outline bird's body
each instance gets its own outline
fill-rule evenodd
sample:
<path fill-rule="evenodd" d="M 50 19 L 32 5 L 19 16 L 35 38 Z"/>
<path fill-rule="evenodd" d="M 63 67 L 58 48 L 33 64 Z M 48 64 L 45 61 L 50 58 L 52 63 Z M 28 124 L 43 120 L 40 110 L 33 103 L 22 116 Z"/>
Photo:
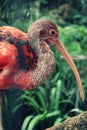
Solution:
<path fill-rule="evenodd" d="M 13 27 L 7 26 L 2 26 L 4 27 L 0 27 L 0 89 L 7 89 L 14 86 L 20 87 L 23 89 L 32 89 L 36 87 L 36 85 L 40 84 L 43 80 L 43 73 L 47 73 L 44 71 L 48 71 L 48 65 L 46 70 L 45 70 L 47 63 L 44 62 L 47 62 L 46 59 L 48 56 L 48 62 L 50 58 L 48 53 L 47 55 L 48 50 L 49 52 L 49 47 L 45 46 L 43 46 L 43 50 L 40 50 L 41 55 L 36 56 L 36 55 L 33 49 L 29 44 L 28 38 L 27 34 L 18 29 L 17 29 Z M 49 74 L 45 74 L 47 75 L 44 75 L 44 78 L 46 78 L 50 75 Z M 53 58 L 51 62 L 54 62 Z M 39 78 L 39 81 L 37 81 L 38 79 L 36 78 Z M 39 63 L 38 65 L 38 61 L 39 59 Z M 41 51 L 42 52 L 43 51 L 44 51 L 42 54 Z M 51 65 L 50 63 L 50 65 L 49 68 Z M 47 48 L 47 52 L 46 50 Z M 51 51 L 50 53 L 52 53 Z M 50 71 L 52 71 L 51 69 Z"/>
<path fill-rule="evenodd" d="M 8 88 L 7 89 L 14 85 L 15 85 L 14 82 L 14 77 L 16 73 L 17 73 L 19 69 L 22 70 L 29 70 L 31 68 L 32 70 L 35 66 L 36 68 L 36 63 L 37 59 L 32 49 L 28 43 L 28 41 L 27 34 L 18 29 L 15 29 L 17 28 L 6 26 L 2 26 L 4 27 L 0 27 L 0 89 L 4 89 Z"/>
<path fill-rule="evenodd" d="M 28 33 L 25 33 L 20 30 L 13 27 L 5 26 L 0 27 L 0 89 L 4 89 L 3 90 L 10 88 L 14 86 L 24 89 L 28 89 L 29 90 L 35 88 L 39 85 L 45 80 L 49 77 L 52 72 L 54 67 L 55 61 L 53 54 L 53 53 L 50 49 L 49 44 L 53 46 L 60 52 L 71 67 L 74 73 L 77 80 L 79 86 L 80 92 L 81 97 L 84 99 L 84 96 L 80 79 L 78 72 L 71 58 L 60 41 L 58 36 L 58 32 L 57 28 L 55 24 L 48 20 L 39 20 L 30 25 L 30 26 L 28 30 Z"/>

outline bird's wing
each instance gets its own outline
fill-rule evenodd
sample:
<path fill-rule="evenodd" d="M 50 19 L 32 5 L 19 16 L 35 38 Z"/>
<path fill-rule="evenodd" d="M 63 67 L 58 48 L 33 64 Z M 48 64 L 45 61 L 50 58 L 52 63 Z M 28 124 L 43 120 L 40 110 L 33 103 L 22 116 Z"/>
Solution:
<path fill-rule="evenodd" d="M 8 43 L 13 45 L 17 48 L 18 54 L 19 67 L 23 69 L 27 69 L 35 67 L 36 63 L 36 59 L 37 59 L 35 55 L 34 51 L 29 44 L 28 38 L 26 33 L 16 28 L 8 26 L 4 26 L 0 27 L 0 41 L 8 42 Z"/>
<path fill-rule="evenodd" d="M 0 41 L 0 89 L 6 89 L 10 87 L 13 83 L 13 77 L 14 73 L 18 70 L 16 69 L 17 67 L 16 66 L 17 62 L 16 57 L 18 54 L 17 55 L 17 50 L 15 46 L 14 45 L 10 45 L 8 42 L 3 40 L 4 41 Z"/>
<path fill-rule="evenodd" d="M 8 89 L 10 85 L 11 87 L 13 83 L 14 85 L 14 76 L 18 71 L 22 72 L 20 71 L 29 71 L 31 67 L 31 69 L 32 69 L 36 67 L 37 59 L 33 50 L 29 44 L 27 36 L 27 34 L 18 29 L 17 29 L 13 27 L 6 26 L 2 26 L 1 28 L 0 26 L 0 89 Z"/>

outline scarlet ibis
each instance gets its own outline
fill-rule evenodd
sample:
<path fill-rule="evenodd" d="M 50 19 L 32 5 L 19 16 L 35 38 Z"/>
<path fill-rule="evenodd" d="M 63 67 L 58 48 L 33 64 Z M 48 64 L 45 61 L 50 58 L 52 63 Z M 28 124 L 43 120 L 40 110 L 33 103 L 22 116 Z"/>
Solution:
<path fill-rule="evenodd" d="M 52 72 L 54 67 L 55 61 L 55 57 L 54 59 L 53 53 L 50 49 L 50 45 L 54 46 L 64 58 L 70 66 L 74 73 L 78 84 L 81 98 L 84 100 L 84 93 L 82 87 L 82 85 L 79 74 L 75 65 L 71 57 L 68 53 L 64 46 L 60 40 L 59 38 L 57 26 L 52 22 L 48 20 L 37 20 L 29 26 L 27 34 L 22 31 L 16 28 L 8 26 L 4 26 L 0 27 L 0 89 L 3 90 L 8 89 L 12 87 L 18 87 L 24 90 L 28 90 L 36 88 L 36 87 L 44 82 L 49 76 Z"/>

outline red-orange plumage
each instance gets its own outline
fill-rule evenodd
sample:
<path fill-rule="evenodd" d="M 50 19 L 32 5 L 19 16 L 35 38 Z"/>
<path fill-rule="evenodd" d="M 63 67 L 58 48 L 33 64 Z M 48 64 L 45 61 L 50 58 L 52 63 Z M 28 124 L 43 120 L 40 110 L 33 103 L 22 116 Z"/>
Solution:
<path fill-rule="evenodd" d="M 36 65 L 37 59 L 33 50 L 29 44 L 28 45 L 28 41 L 27 34 L 18 29 L 17 29 L 13 27 L 5 26 L 1 27 L 0 28 L 0 89 L 7 89 L 12 86 L 15 85 L 14 81 L 14 77 L 18 70 L 22 71 L 20 70 L 29 71 L 27 70 L 32 69 L 36 67 Z M 20 81 L 23 82 L 25 81 Z"/>

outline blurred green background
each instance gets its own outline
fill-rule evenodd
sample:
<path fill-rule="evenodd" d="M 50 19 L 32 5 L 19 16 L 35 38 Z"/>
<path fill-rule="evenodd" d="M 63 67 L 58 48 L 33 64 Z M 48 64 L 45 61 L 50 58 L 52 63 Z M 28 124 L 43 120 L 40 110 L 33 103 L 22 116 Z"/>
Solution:
<path fill-rule="evenodd" d="M 49 19 L 51 20 L 58 25 L 60 37 L 68 51 L 71 55 L 76 65 L 81 76 L 81 78 L 85 94 L 85 100 L 83 103 L 80 99 L 76 81 L 74 75 L 71 70 L 70 68 L 64 60 L 57 52 L 53 47 L 52 51 L 53 49 L 56 60 L 56 65 L 53 73 L 47 81 L 40 86 L 35 90 L 29 91 L 24 91 L 16 89 L 14 89 L 8 90 L 3 92 L 3 103 L 2 110 L 3 120 L 3 124 L 4 130 L 43 130 L 46 128 L 59 123 L 60 122 L 72 116 L 79 114 L 87 109 L 87 102 L 86 98 L 87 88 L 87 38 L 87 0 L 31 0 L 1 0 L 0 3 L 0 26 L 4 25 L 13 26 L 18 28 L 26 32 L 29 25 L 34 21 L 38 19 Z"/>

